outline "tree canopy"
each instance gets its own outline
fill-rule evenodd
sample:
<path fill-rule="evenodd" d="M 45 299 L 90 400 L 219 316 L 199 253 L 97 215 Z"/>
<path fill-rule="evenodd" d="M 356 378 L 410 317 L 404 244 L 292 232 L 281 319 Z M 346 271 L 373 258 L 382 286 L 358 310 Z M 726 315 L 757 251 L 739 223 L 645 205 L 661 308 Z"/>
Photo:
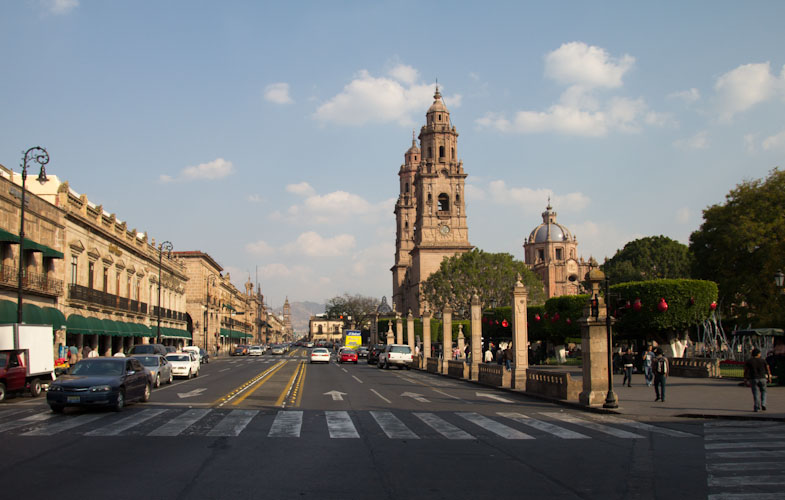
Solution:
<path fill-rule="evenodd" d="M 338 319 L 342 319 L 347 322 L 353 321 L 357 327 L 362 328 L 367 326 L 369 321 L 375 313 L 380 301 L 376 298 L 364 296 L 358 294 L 352 295 L 345 293 L 343 295 L 334 297 L 328 300 L 325 306 L 325 312 L 329 318 Z"/>
<path fill-rule="evenodd" d="M 510 253 L 490 253 L 477 249 L 443 260 L 438 271 L 432 274 L 423 284 L 423 295 L 431 311 L 440 311 L 447 303 L 456 311 L 464 310 L 469 312 L 472 295 L 476 292 L 485 307 L 494 303 L 498 306 L 511 306 L 511 293 L 519 273 L 522 277 L 522 281 L 528 290 L 528 302 L 534 304 L 542 304 L 546 297 L 541 279 L 529 269 L 524 262 L 515 260 Z"/>
<path fill-rule="evenodd" d="M 750 322 L 755 326 L 779 326 L 785 319 L 781 297 L 775 287 L 773 276 L 779 270 L 785 271 L 785 172 L 774 168 L 765 179 L 749 180 L 738 185 L 726 195 L 725 203 L 713 205 L 703 211 L 704 223 L 690 236 L 690 248 L 694 256 L 693 277 L 715 281 L 719 287 L 720 307 L 726 317 L 731 316 L 745 325 Z"/>
<path fill-rule="evenodd" d="M 607 259 L 601 267 L 613 284 L 635 281 L 642 281 L 660 279 L 682 279 L 689 278 L 691 273 L 692 259 L 689 247 L 673 239 L 661 235 L 641 238 L 629 242 L 610 259 Z"/>

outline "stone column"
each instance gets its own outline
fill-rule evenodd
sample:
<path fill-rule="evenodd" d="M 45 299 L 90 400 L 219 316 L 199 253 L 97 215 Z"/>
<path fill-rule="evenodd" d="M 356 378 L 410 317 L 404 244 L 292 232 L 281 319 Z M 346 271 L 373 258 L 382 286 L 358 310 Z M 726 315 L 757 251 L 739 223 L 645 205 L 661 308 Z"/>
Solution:
<path fill-rule="evenodd" d="M 442 374 L 448 374 L 448 362 L 451 358 L 452 352 L 452 310 L 449 306 L 445 306 L 443 312 L 443 347 L 442 349 L 443 355 Z"/>
<path fill-rule="evenodd" d="M 471 302 L 471 362 L 472 364 L 470 374 L 471 380 L 478 381 L 479 364 L 482 363 L 482 333 L 481 310 L 481 302 L 476 292 L 472 297 Z"/>
<path fill-rule="evenodd" d="M 459 330 L 457 340 L 457 344 L 459 351 L 459 357 L 465 361 L 465 352 L 464 354 L 465 346 L 465 339 L 463 331 L 463 324 L 459 324 Z"/>
<path fill-rule="evenodd" d="M 428 368 L 427 367 L 427 360 L 431 355 L 431 312 L 426 309 L 423 313 L 422 319 L 423 325 L 423 351 L 424 369 Z"/>
<path fill-rule="evenodd" d="M 379 316 L 378 312 L 374 314 L 373 323 L 371 326 L 371 331 L 369 343 L 372 345 L 378 344 L 379 342 L 378 322 Z"/>
<path fill-rule="evenodd" d="M 408 311 L 407 318 L 407 343 L 411 350 L 412 355 L 414 356 L 415 350 L 414 320 L 411 310 Z"/>
<path fill-rule="evenodd" d="M 527 312 L 527 299 L 528 291 L 521 281 L 521 276 L 518 274 L 518 278 L 513 288 L 512 296 L 513 312 L 512 324 L 513 334 L 513 364 L 511 382 L 511 387 L 520 390 L 525 390 L 526 386 L 526 371 L 529 365 L 528 358 L 528 335 Z"/>
<path fill-rule="evenodd" d="M 403 342 L 403 327 L 402 318 L 400 314 L 396 314 L 396 344 L 402 344 Z"/>
<path fill-rule="evenodd" d="M 388 329 L 386 335 L 386 344 L 390 344 L 394 343 L 394 334 L 392 328 L 392 319 L 388 320 Z"/>
<path fill-rule="evenodd" d="M 608 389 L 608 351 L 606 321 L 607 317 L 604 298 L 599 295 L 599 284 L 604 278 L 604 273 L 596 268 L 592 268 L 586 276 L 586 280 L 591 284 L 591 294 L 579 323 L 581 327 L 583 368 L 583 389 L 579 396 L 580 403 L 587 406 L 604 404 Z M 596 301 L 596 309 L 592 312 L 592 301 Z"/>

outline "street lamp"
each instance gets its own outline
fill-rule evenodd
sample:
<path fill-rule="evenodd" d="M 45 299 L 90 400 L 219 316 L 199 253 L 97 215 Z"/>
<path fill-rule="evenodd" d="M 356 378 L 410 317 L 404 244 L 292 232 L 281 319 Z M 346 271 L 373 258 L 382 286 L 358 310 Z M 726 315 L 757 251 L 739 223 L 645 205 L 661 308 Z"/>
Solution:
<path fill-rule="evenodd" d="M 162 269 L 162 260 L 163 250 L 167 251 L 167 258 L 170 258 L 173 247 L 172 243 L 168 241 L 164 241 L 159 246 L 159 266 L 158 289 L 157 325 L 157 344 L 161 343 L 161 291 Z"/>
<path fill-rule="evenodd" d="M 609 279 L 607 275 L 605 277 L 605 296 L 606 318 L 606 325 L 608 352 L 608 390 L 605 403 L 603 405 L 604 408 L 618 408 L 617 398 L 613 390 L 613 376 L 612 353 L 612 344 L 611 321 L 610 304 Z"/>
<path fill-rule="evenodd" d="M 208 328 L 209 322 L 209 307 L 210 303 L 209 298 L 209 290 L 210 284 L 215 285 L 216 275 L 210 274 L 206 279 L 206 297 L 204 319 L 204 348 L 206 352 L 209 352 L 208 343 L 209 342 L 208 337 L 209 332 Z"/>
<path fill-rule="evenodd" d="M 23 320 L 23 288 L 24 266 L 24 220 L 26 196 L 26 182 L 28 162 L 34 161 L 40 165 L 40 172 L 37 180 L 42 183 L 47 181 L 45 166 L 49 161 L 49 157 L 48 153 L 44 148 L 36 146 L 28 149 L 24 154 L 21 173 L 22 183 L 20 213 L 19 246 L 18 287 L 17 322 L 21 324 Z"/>
<path fill-rule="evenodd" d="M 785 295 L 785 274 L 783 274 L 782 270 L 779 270 L 774 276 L 774 280 L 777 287 L 778 288 L 779 288 L 781 293 Z"/>

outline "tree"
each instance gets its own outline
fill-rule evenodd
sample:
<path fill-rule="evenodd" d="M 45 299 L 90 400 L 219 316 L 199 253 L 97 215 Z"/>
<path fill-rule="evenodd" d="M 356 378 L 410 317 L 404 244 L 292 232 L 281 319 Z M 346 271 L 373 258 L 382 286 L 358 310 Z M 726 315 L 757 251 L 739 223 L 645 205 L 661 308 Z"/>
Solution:
<path fill-rule="evenodd" d="M 745 326 L 750 322 L 755 326 L 779 326 L 785 319 L 784 306 L 774 284 L 773 276 L 779 270 L 785 270 L 785 172 L 775 168 L 765 179 L 746 181 L 738 185 L 726 195 L 725 203 L 713 205 L 703 211 L 704 223 L 690 237 L 690 248 L 694 256 L 693 277 L 713 280 L 718 284 L 720 307 L 726 317 L 732 317 Z"/>
<path fill-rule="evenodd" d="M 344 293 L 343 295 L 334 297 L 328 300 L 325 307 L 325 312 L 329 318 L 336 319 L 342 319 L 347 323 L 353 321 L 357 327 L 361 328 L 366 327 L 374 314 L 380 302 L 378 299 L 359 295 L 351 295 Z"/>
<path fill-rule="evenodd" d="M 629 242 L 610 259 L 607 259 L 601 267 L 613 284 L 634 281 L 642 281 L 658 279 L 675 279 L 690 278 L 692 259 L 689 247 L 673 239 L 661 235 L 641 238 Z"/>
<path fill-rule="evenodd" d="M 423 295 L 431 311 L 441 311 L 447 303 L 455 310 L 458 317 L 461 309 L 465 311 L 464 317 L 468 315 L 472 294 L 477 293 L 482 303 L 487 306 L 494 302 L 498 306 L 511 306 L 511 295 L 513 287 L 519 274 L 528 290 L 528 302 L 532 304 L 542 304 L 545 298 L 544 288 L 540 278 L 529 269 L 524 262 L 516 261 L 512 255 L 507 253 L 488 253 L 478 249 L 472 251 L 444 259 L 441 264 L 439 270 L 432 274 L 423 284 Z"/>

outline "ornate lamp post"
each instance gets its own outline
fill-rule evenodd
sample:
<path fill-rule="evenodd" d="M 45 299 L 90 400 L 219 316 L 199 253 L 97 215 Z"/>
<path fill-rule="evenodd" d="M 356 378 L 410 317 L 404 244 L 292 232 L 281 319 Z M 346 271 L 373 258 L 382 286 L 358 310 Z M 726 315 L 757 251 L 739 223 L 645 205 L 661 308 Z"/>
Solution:
<path fill-rule="evenodd" d="M 21 324 L 23 319 L 23 289 L 24 267 L 24 220 L 26 196 L 26 182 L 28 162 L 34 161 L 40 165 L 40 172 L 37 180 L 42 183 L 47 181 L 45 170 L 45 166 L 49 161 L 49 157 L 48 153 L 44 148 L 36 146 L 28 149 L 24 154 L 21 173 L 22 181 L 20 213 L 19 246 L 18 282 L 17 287 L 18 298 L 17 311 L 17 322 Z"/>
<path fill-rule="evenodd" d="M 607 274 L 604 281 L 605 283 L 605 296 L 606 318 L 606 324 L 608 351 L 608 391 L 605 402 L 603 405 L 604 408 L 617 408 L 618 404 L 616 396 L 613 390 L 613 381 L 612 342 L 611 321 L 610 304 L 609 281 Z"/>
<path fill-rule="evenodd" d="M 777 288 L 780 289 L 780 293 L 785 294 L 785 274 L 783 274 L 782 270 L 779 270 L 774 276 L 774 281 Z"/>
<path fill-rule="evenodd" d="M 204 319 L 204 348 L 206 352 L 210 352 L 209 351 L 208 345 L 209 341 L 208 337 L 209 331 L 208 327 L 209 323 L 209 308 L 210 304 L 209 297 L 209 288 L 211 284 L 215 285 L 216 276 L 211 274 L 206 278 L 206 297 Z"/>
<path fill-rule="evenodd" d="M 170 258 L 173 247 L 172 243 L 168 241 L 164 241 L 159 246 L 159 266 L 158 289 L 157 323 L 157 344 L 161 343 L 161 291 L 162 269 L 162 259 L 163 251 L 167 251 L 167 258 Z"/>

